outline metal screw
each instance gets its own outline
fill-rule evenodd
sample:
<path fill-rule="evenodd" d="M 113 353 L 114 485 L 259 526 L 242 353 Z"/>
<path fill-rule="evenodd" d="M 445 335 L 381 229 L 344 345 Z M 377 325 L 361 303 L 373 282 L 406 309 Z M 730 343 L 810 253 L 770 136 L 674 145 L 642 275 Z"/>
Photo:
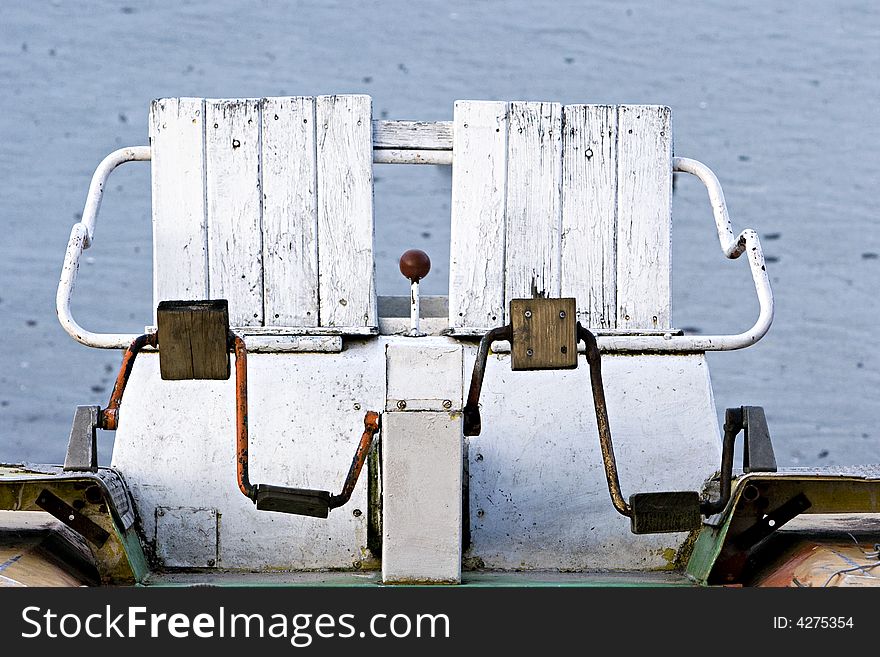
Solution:
<path fill-rule="evenodd" d="M 397 407 L 400 411 L 405 409 L 407 405 L 405 400 L 399 400 L 397 403 Z"/>
<path fill-rule="evenodd" d="M 75 520 L 75 516 L 72 514 L 71 513 L 68 517 L 69 521 L 73 521 Z"/>
<path fill-rule="evenodd" d="M 564 319 L 566 316 L 566 315 L 565 311 L 560 311 L 559 316 L 559 317 Z"/>
<path fill-rule="evenodd" d="M 529 318 L 533 315 L 532 314 L 531 310 L 526 310 L 524 313 L 525 318 Z"/>
<path fill-rule="evenodd" d="M 442 405 L 444 409 L 451 409 L 452 405 L 452 404 L 451 400 L 444 400 Z"/>
<path fill-rule="evenodd" d="M 526 354 L 528 357 L 532 357 L 534 352 L 533 351 L 532 349 L 528 349 L 526 352 Z"/>
<path fill-rule="evenodd" d="M 479 462 L 483 460 L 483 458 L 484 458 L 482 454 L 477 454 L 475 458 L 475 460 Z"/>
<path fill-rule="evenodd" d="M 362 515 L 362 511 L 359 509 L 355 509 L 352 511 L 352 515 L 355 517 L 359 517 Z"/>
<path fill-rule="evenodd" d="M 213 567 L 215 564 L 215 560 L 213 559 L 208 559 L 207 562 L 207 566 L 209 567 Z"/>
<path fill-rule="evenodd" d="M 361 410 L 361 406 L 359 403 L 355 403 L 354 406 L 354 410 Z"/>
<path fill-rule="evenodd" d="M 483 509 L 478 509 L 476 513 L 477 517 L 483 517 L 485 512 L 484 511 Z"/>
<path fill-rule="evenodd" d="M 159 516 L 160 517 L 165 515 L 165 513 L 163 509 L 158 509 L 157 512 L 157 516 Z"/>

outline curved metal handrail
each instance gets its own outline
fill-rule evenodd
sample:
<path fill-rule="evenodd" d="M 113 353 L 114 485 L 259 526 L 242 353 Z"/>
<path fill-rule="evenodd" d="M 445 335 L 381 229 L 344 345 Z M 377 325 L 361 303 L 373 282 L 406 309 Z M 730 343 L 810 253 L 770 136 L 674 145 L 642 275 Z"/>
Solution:
<path fill-rule="evenodd" d="M 706 187 L 712 207 L 721 248 L 726 258 L 735 259 L 746 253 L 760 306 L 759 315 L 754 325 L 742 333 L 729 335 L 675 336 L 670 333 L 659 335 L 606 335 L 597 337 L 600 350 L 604 352 L 679 353 L 734 350 L 750 346 L 760 340 L 769 330 L 774 314 L 774 300 L 759 238 L 755 230 L 747 229 L 736 235 L 733 231 L 720 183 L 709 167 L 697 160 L 675 157 L 673 161 L 673 170 L 694 175 L 702 181 Z M 56 309 L 60 323 L 67 333 L 84 345 L 98 348 L 117 349 L 125 348 L 139 335 L 135 333 L 102 333 L 89 331 L 78 324 L 71 313 L 70 304 L 82 252 L 91 246 L 106 181 L 114 169 L 125 162 L 151 160 L 151 149 L 148 145 L 120 149 L 107 156 L 98 166 L 92 178 L 81 221 L 73 226 L 65 256 L 56 297 Z"/>

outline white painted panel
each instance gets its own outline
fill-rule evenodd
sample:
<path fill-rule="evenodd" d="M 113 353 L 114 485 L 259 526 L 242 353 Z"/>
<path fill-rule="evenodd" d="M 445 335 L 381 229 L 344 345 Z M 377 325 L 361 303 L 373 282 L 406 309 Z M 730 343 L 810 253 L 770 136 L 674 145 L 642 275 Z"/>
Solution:
<path fill-rule="evenodd" d="M 374 228 L 373 215 L 371 97 L 362 95 L 321 96 L 316 99 L 319 263 L 320 326 L 347 327 L 377 326 L 377 320 L 373 249 Z"/>
<path fill-rule="evenodd" d="M 383 414 L 382 437 L 383 508 L 382 537 L 382 576 L 384 582 L 459 582 L 461 577 L 462 491 L 463 456 L 462 443 L 462 422 L 460 413 L 428 412 L 399 412 Z"/>
<path fill-rule="evenodd" d="M 229 302 L 230 323 L 234 326 L 263 325 L 263 306 L 260 165 L 260 119 L 259 100 L 206 100 L 206 151 L 209 267 L 209 293 L 212 298 L 226 298 Z"/>
<path fill-rule="evenodd" d="M 317 229 L 317 191 L 315 145 L 315 116 L 314 99 L 310 97 L 292 98 L 265 98 L 262 109 L 262 181 L 263 203 L 262 227 L 263 233 L 263 278 L 265 318 L 265 326 L 318 326 L 318 252 Z"/>
<path fill-rule="evenodd" d="M 557 103 L 514 102 L 510 104 L 509 124 L 506 209 L 505 292 L 505 307 L 513 298 L 558 297 L 560 292 L 560 259 L 562 107 Z"/>
<path fill-rule="evenodd" d="M 663 329 L 671 326 L 671 232 L 672 154 L 671 114 L 668 107 L 656 106 L 623 105 L 618 108 L 618 198 L 617 233 L 617 327 L 628 329 Z"/>
<path fill-rule="evenodd" d="M 504 240 L 508 123 L 506 102 L 456 101 L 454 115 L 449 299 L 449 320 L 452 327 L 490 328 L 503 324 L 505 315 L 504 292 Z"/>
<path fill-rule="evenodd" d="M 395 412 L 399 410 L 413 411 L 430 410 L 442 411 L 462 410 L 463 374 L 462 347 L 442 338 L 405 339 L 388 343 L 386 354 L 386 369 L 387 387 L 386 411 Z M 400 402 L 405 403 L 401 409 Z"/>
<path fill-rule="evenodd" d="M 247 570 L 349 568 L 367 558 L 367 475 L 364 468 L 349 504 L 332 511 L 326 520 L 258 510 L 239 490 L 236 481 L 234 376 L 228 381 L 161 381 L 157 354 L 143 353 L 138 357 L 124 398 L 138 402 L 122 404 L 112 463 L 120 469 L 129 485 L 147 536 L 155 536 L 155 507 L 188 505 L 219 510 L 220 568 Z M 384 343 L 349 343 L 341 354 L 248 354 L 250 453 L 250 477 L 252 482 L 315 488 L 339 493 L 363 430 L 363 420 L 366 410 L 381 410 L 384 403 Z M 184 546 L 175 549 L 170 541 L 165 548 L 169 556 L 177 549 L 185 559 Z"/>
<path fill-rule="evenodd" d="M 577 370 L 542 372 L 511 372 L 508 355 L 490 357 L 482 397 L 482 435 L 468 439 L 471 546 L 466 556 L 493 569 L 668 569 L 686 534 L 631 535 L 628 520 L 612 508 L 603 468 L 593 406 L 590 400 L 589 369 L 582 360 Z M 720 467 L 720 438 L 706 362 L 703 355 L 603 356 L 602 365 L 610 423 L 624 498 L 638 492 L 697 490 Z"/>
<path fill-rule="evenodd" d="M 564 107 L 563 145 L 561 260 L 561 297 L 576 297 L 578 304 L 578 320 L 585 326 L 596 328 L 614 328 L 616 324 L 616 217 L 617 193 L 617 107 L 604 105 L 569 105 Z"/>
<path fill-rule="evenodd" d="M 170 507 L 158 506 L 155 511 L 156 532 L 155 537 L 156 555 L 165 568 L 207 568 L 216 567 L 218 558 L 218 518 L 216 509 L 189 507 Z"/>
<path fill-rule="evenodd" d="M 171 98 L 152 101 L 150 112 L 150 126 L 152 185 L 154 308 L 163 300 L 191 300 L 208 298 L 207 258 L 207 232 L 205 198 L 205 164 L 204 159 L 205 115 L 204 100 L 196 98 Z"/>

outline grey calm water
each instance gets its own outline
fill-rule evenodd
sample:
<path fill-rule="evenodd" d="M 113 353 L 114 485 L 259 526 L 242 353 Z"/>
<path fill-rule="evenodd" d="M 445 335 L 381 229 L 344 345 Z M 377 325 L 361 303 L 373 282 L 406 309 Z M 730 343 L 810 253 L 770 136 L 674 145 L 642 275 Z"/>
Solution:
<path fill-rule="evenodd" d="M 54 317 L 54 292 L 69 231 L 81 211 L 91 172 L 105 154 L 121 146 L 146 143 L 148 102 L 162 96 L 236 97 L 292 94 L 363 93 L 373 95 L 375 115 L 395 119 L 450 120 L 455 98 L 657 103 L 673 107 L 676 154 L 701 159 L 714 168 L 725 188 L 735 227 L 755 227 L 762 236 L 777 300 L 776 323 L 764 341 L 747 351 L 709 355 L 717 406 L 764 404 L 782 464 L 841 464 L 880 461 L 880 360 L 877 349 L 880 225 L 876 195 L 880 185 L 880 5 L 870 0 L 779 2 L 310 2 L 18 2 L 0 3 L 0 376 L 0 460 L 60 461 L 75 404 L 105 402 L 120 354 L 83 348 L 65 335 Z M 151 247 L 149 166 L 129 165 L 115 174 L 101 215 L 95 244 L 81 270 L 73 311 L 93 330 L 139 331 L 151 316 Z M 680 179 L 674 199 L 674 323 L 693 332 L 739 331 L 754 321 L 758 309 L 745 263 L 722 258 L 704 191 L 696 180 Z M 438 295 L 447 289 L 450 181 L 447 169 L 379 166 L 375 174 L 379 294 L 405 294 L 406 283 L 396 271 L 396 256 L 414 245 L 431 252 L 436 266 L 423 289 Z M 107 462 L 112 439 L 104 437 L 101 458 Z"/>

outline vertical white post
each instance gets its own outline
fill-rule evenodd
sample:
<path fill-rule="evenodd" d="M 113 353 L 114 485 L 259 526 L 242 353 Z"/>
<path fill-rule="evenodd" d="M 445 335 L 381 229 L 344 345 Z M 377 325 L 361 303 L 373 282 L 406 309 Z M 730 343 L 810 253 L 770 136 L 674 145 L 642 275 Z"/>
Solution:
<path fill-rule="evenodd" d="M 462 403 L 462 347 L 442 339 L 428 337 L 414 342 L 399 338 L 386 346 L 387 398 L 382 423 L 382 578 L 385 583 L 444 582 L 457 584 L 461 579 L 463 452 L 461 409 Z"/>

